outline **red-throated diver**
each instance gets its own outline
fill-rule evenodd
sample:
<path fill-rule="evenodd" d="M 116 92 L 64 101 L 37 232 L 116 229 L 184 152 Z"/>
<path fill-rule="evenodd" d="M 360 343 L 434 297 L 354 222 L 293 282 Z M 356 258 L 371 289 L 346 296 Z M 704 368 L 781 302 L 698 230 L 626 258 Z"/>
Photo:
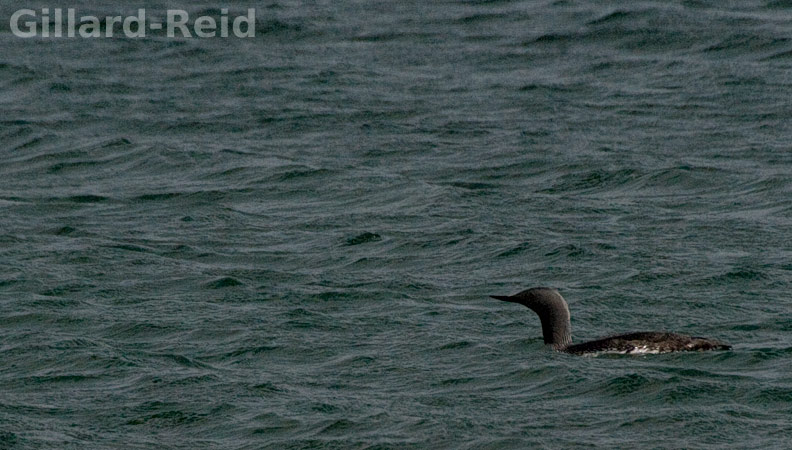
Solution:
<path fill-rule="evenodd" d="M 556 350 L 575 354 L 596 353 L 661 353 L 683 351 L 729 350 L 730 346 L 711 339 L 664 332 L 638 332 L 608 337 L 580 344 L 572 345 L 570 315 L 567 303 L 556 289 L 544 287 L 539 287 L 526 290 L 511 296 L 491 296 L 499 300 L 521 304 L 536 312 L 540 319 L 545 343 L 552 346 Z"/>

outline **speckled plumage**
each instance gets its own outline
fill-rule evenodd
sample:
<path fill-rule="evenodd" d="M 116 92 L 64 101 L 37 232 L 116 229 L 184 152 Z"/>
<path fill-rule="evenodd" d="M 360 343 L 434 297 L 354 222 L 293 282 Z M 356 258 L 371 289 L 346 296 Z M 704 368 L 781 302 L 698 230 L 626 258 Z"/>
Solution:
<path fill-rule="evenodd" d="M 579 344 L 572 344 L 570 315 L 567 303 L 556 289 L 540 287 L 526 290 L 512 296 L 491 296 L 496 299 L 521 304 L 536 312 L 542 323 L 544 342 L 559 351 L 576 354 L 612 353 L 633 354 L 661 353 L 685 351 L 729 350 L 731 347 L 718 341 L 705 338 L 665 332 L 636 332 L 608 337 Z"/>

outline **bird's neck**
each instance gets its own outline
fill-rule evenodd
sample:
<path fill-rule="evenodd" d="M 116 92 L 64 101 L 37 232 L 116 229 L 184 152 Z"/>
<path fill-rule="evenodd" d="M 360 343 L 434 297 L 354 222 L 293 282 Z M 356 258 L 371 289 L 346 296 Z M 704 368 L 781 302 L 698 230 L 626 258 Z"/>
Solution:
<path fill-rule="evenodd" d="M 545 344 L 553 346 L 556 349 L 561 349 L 571 344 L 572 340 L 571 333 L 570 313 L 566 304 L 555 304 L 551 306 L 548 305 L 536 311 L 540 318 L 542 326 L 543 336 Z"/>

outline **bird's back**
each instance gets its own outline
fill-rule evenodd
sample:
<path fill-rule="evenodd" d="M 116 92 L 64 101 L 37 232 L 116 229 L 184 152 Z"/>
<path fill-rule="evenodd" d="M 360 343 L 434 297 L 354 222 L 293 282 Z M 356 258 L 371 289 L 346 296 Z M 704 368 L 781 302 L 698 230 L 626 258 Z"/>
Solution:
<path fill-rule="evenodd" d="M 657 353 L 688 351 L 727 350 L 731 347 L 716 340 L 673 333 L 657 332 L 635 332 L 627 334 L 612 336 L 584 343 L 567 346 L 563 351 L 576 354 L 595 353 L 622 353 L 626 354 Z"/>

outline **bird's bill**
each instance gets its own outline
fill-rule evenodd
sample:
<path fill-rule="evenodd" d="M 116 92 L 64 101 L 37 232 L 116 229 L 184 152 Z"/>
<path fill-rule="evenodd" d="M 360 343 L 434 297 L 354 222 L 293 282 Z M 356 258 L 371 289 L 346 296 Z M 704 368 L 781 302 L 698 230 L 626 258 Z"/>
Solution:
<path fill-rule="evenodd" d="M 503 301 L 512 302 L 514 301 L 512 297 L 513 296 L 499 296 L 493 295 L 489 297 Z"/>

